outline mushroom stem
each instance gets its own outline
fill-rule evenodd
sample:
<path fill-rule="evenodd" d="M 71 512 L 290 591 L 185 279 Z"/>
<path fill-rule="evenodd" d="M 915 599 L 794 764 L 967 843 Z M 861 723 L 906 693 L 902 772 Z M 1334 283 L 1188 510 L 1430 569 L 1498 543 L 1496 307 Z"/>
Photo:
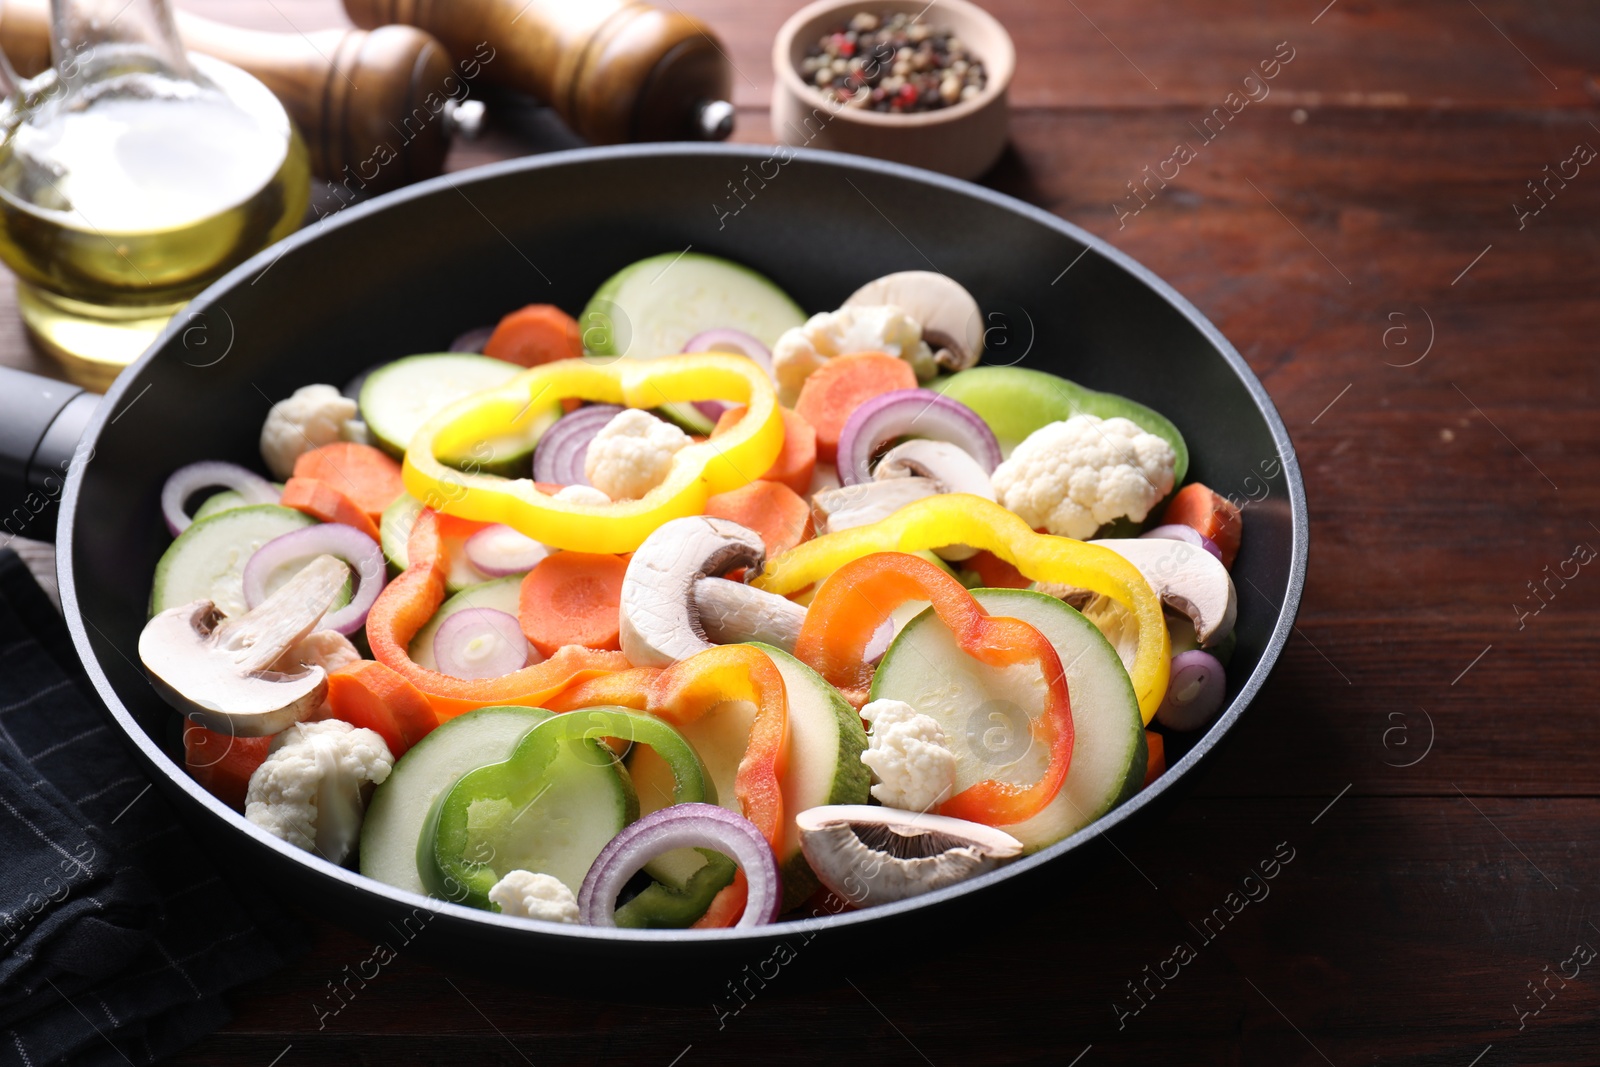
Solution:
<path fill-rule="evenodd" d="M 911 502 L 938 493 L 938 486 L 932 478 L 911 476 L 890 478 L 819 491 L 813 497 L 813 513 L 818 533 L 831 533 L 877 522 Z"/>
<path fill-rule="evenodd" d="M 783 597 L 762 591 L 743 583 L 715 577 L 698 579 L 694 588 L 694 601 L 700 624 L 712 644 L 721 644 L 760 641 L 793 653 L 807 610 Z"/>
<path fill-rule="evenodd" d="M 620 648 L 634 666 L 667 666 L 719 644 L 761 640 L 792 651 L 806 611 L 788 600 L 717 576 L 739 567 L 758 572 L 764 563 L 763 543 L 758 533 L 729 520 L 700 515 L 672 520 L 659 528 L 633 553 L 624 578 L 620 609 Z"/>

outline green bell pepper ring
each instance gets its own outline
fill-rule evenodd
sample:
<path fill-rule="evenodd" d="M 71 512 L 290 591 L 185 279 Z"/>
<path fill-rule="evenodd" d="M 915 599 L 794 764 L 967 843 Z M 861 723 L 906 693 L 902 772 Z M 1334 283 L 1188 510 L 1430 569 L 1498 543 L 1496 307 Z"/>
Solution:
<path fill-rule="evenodd" d="M 559 714 L 552 723 L 560 723 L 563 736 L 569 739 L 614 740 L 648 745 L 665 761 L 675 777 L 671 804 L 695 802 L 717 803 L 715 786 L 696 752 L 673 727 L 658 719 L 620 706 L 598 706 Z M 623 928 L 686 928 L 702 917 L 716 894 L 732 882 L 737 869 L 731 859 L 711 849 L 696 849 L 707 861 L 679 886 L 658 879 L 615 912 L 615 923 Z"/>
<path fill-rule="evenodd" d="M 565 871 L 543 871 L 563 878 L 575 892 L 589 863 L 612 835 L 638 816 L 638 802 L 627 774 L 617 756 L 601 742 L 605 737 L 650 745 L 674 773 L 674 803 L 705 799 L 715 792 L 694 749 L 667 723 L 624 708 L 594 708 L 552 717 L 530 730 L 507 760 L 469 772 L 436 801 L 418 843 L 418 870 L 430 893 L 487 910 L 494 910 L 487 893 L 505 873 L 520 866 L 517 855 L 505 855 L 493 842 L 509 838 L 522 816 L 552 790 L 582 790 L 615 774 L 619 799 L 614 826 L 605 820 L 604 797 L 561 833 L 568 854 L 545 857 L 565 866 Z M 536 820 L 520 828 L 521 840 L 536 850 L 545 843 Z"/>

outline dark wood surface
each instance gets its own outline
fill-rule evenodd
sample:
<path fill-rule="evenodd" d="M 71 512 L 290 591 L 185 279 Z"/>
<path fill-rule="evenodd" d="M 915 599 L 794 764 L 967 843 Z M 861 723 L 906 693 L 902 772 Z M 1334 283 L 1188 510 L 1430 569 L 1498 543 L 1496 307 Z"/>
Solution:
<path fill-rule="evenodd" d="M 652 1003 L 671 974 L 618 974 L 614 998 L 560 996 L 561 977 L 527 965 L 546 993 L 433 968 L 404 954 L 321 1030 L 314 1007 L 344 966 L 367 958 L 369 943 L 314 920 L 315 949 L 296 966 L 234 995 L 235 1021 L 183 1058 L 193 1064 L 461 1062 L 559 1064 L 925 1063 L 1586 1065 L 1600 1062 L 1600 962 L 1571 977 L 1574 946 L 1600 946 L 1599 572 L 1588 566 L 1535 601 L 1531 591 L 1585 543 L 1600 551 L 1600 162 L 1585 167 L 1520 227 L 1513 204 L 1582 142 L 1600 149 L 1600 12 L 1587 0 L 1532 4 L 1493 0 L 1120 3 L 1116 0 L 992 0 L 1019 46 L 1011 149 L 987 181 L 1105 236 L 1168 280 L 1222 328 L 1261 376 L 1290 429 L 1304 470 L 1313 528 L 1311 566 L 1298 628 L 1275 675 L 1228 750 L 1168 821 L 1116 842 L 1123 856 L 999 915 L 984 931 L 930 929 L 923 955 L 882 958 L 866 937 L 849 964 L 785 970 L 722 1027 L 710 1003 Z M 722 33 L 734 64 L 740 140 L 766 141 L 769 44 L 789 5 L 745 0 L 681 0 Z M 1146 208 L 1118 222 L 1128 183 L 1164 159 L 1284 41 L 1294 58 Z M 187 0 L 181 7 L 260 28 L 307 31 L 343 21 L 334 0 Z M 1196 926 L 1276 850 L 1294 857 L 1214 938 Z M 502 120 L 483 141 L 454 150 L 453 169 L 539 148 L 539 141 Z M 1180 941 L 1196 954 L 1139 1012 L 1126 984 L 1164 966 Z M 0 361 L 34 367 L 8 289 L 0 297 Z"/>

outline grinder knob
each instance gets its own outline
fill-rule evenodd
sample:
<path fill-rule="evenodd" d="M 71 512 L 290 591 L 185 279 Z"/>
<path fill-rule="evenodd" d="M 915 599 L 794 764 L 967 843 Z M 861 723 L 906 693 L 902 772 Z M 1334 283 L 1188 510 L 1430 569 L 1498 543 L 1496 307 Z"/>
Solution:
<path fill-rule="evenodd" d="M 724 49 L 703 23 L 676 10 L 664 11 L 637 0 L 343 0 L 351 20 L 363 28 L 401 22 L 433 33 L 459 62 L 476 57 L 487 80 L 531 95 L 552 106 L 576 132 L 593 142 L 722 139 L 732 130 L 731 73 Z"/>

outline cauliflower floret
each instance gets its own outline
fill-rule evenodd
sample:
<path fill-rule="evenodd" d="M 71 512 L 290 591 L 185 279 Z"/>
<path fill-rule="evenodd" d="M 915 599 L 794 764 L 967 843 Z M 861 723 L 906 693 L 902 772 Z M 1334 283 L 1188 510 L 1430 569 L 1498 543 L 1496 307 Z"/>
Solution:
<path fill-rule="evenodd" d="M 252 774 L 247 789 L 245 814 L 249 821 L 298 847 L 315 852 L 334 863 L 344 863 L 356 845 L 370 788 L 386 780 L 395 761 L 382 737 L 371 729 L 359 728 L 337 719 L 295 724 L 277 735 L 265 761 Z"/>
<path fill-rule="evenodd" d="M 498 905 L 502 914 L 563 923 L 578 923 L 580 914 L 577 900 L 571 889 L 554 876 L 518 869 L 508 872 L 488 892 L 489 900 Z"/>
<path fill-rule="evenodd" d="M 774 373 L 777 380 L 780 401 L 787 406 L 794 406 L 806 378 L 830 359 L 855 352 L 880 351 L 903 359 L 911 364 L 919 379 L 926 380 L 935 376 L 938 369 L 929 346 L 923 342 L 921 325 L 895 305 L 869 305 L 844 308 L 811 316 L 803 325 L 789 329 L 780 336 L 773 350 Z"/>
<path fill-rule="evenodd" d="M 629 408 L 618 413 L 598 432 L 589 445 L 585 460 L 585 477 L 611 500 L 634 500 L 642 497 L 666 478 L 676 453 L 692 442 L 683 430 L 640 409 Z"/>
<path fill-rule="evenodd" d="M 562 501 L 592 506 L 602 506 L 612 503 L 611 498 L 607 494 L 592 486 L 582 485 L 570 485 L 562 488 L 554 495 L 554 499 Z"/>
<path fill-rule="evenodd" d="M 1048 424 L 1027 437 L 995 471 L 992 480 L 998 501 L 1024 519 L 1029 526 L 1072 538 L 1087 539 L 1102 525 L 1123 517 L 1143 522 L 1152 506 L 1172 490 L 1177 455 L 1169 443 L 1122 417 L 1106 419 L 1081 413 L 1063 421 Z"/>
<path fill-rule="evenodd" d="M 332 385 L 316 384 L 299 388 L 288 398 L 273 405 L 262 428 L 260 439 L 260 451 L 267 466 L 278 479 L 286 479 L 292 475 L 295 462 L 301 454 L 341 439 L 346 423 L 356 418 L 357 404 L 343 395 Z"/>
<path fill-rule="evenodd" d="M 956 756 L 947 746 L 944 733 L 936 719 L 918 712 L 908 703 L 891 698 L 868 702 L 861 710 L 861 716 L 871 724 L 868 749 L 861 754 L 861 760 L 872 772 L 875 783 L 871 788 L 872 795 L 884 805 L 904 810 L 927 811 L 947 799 L 953 793 L 956 779 Z"/>

